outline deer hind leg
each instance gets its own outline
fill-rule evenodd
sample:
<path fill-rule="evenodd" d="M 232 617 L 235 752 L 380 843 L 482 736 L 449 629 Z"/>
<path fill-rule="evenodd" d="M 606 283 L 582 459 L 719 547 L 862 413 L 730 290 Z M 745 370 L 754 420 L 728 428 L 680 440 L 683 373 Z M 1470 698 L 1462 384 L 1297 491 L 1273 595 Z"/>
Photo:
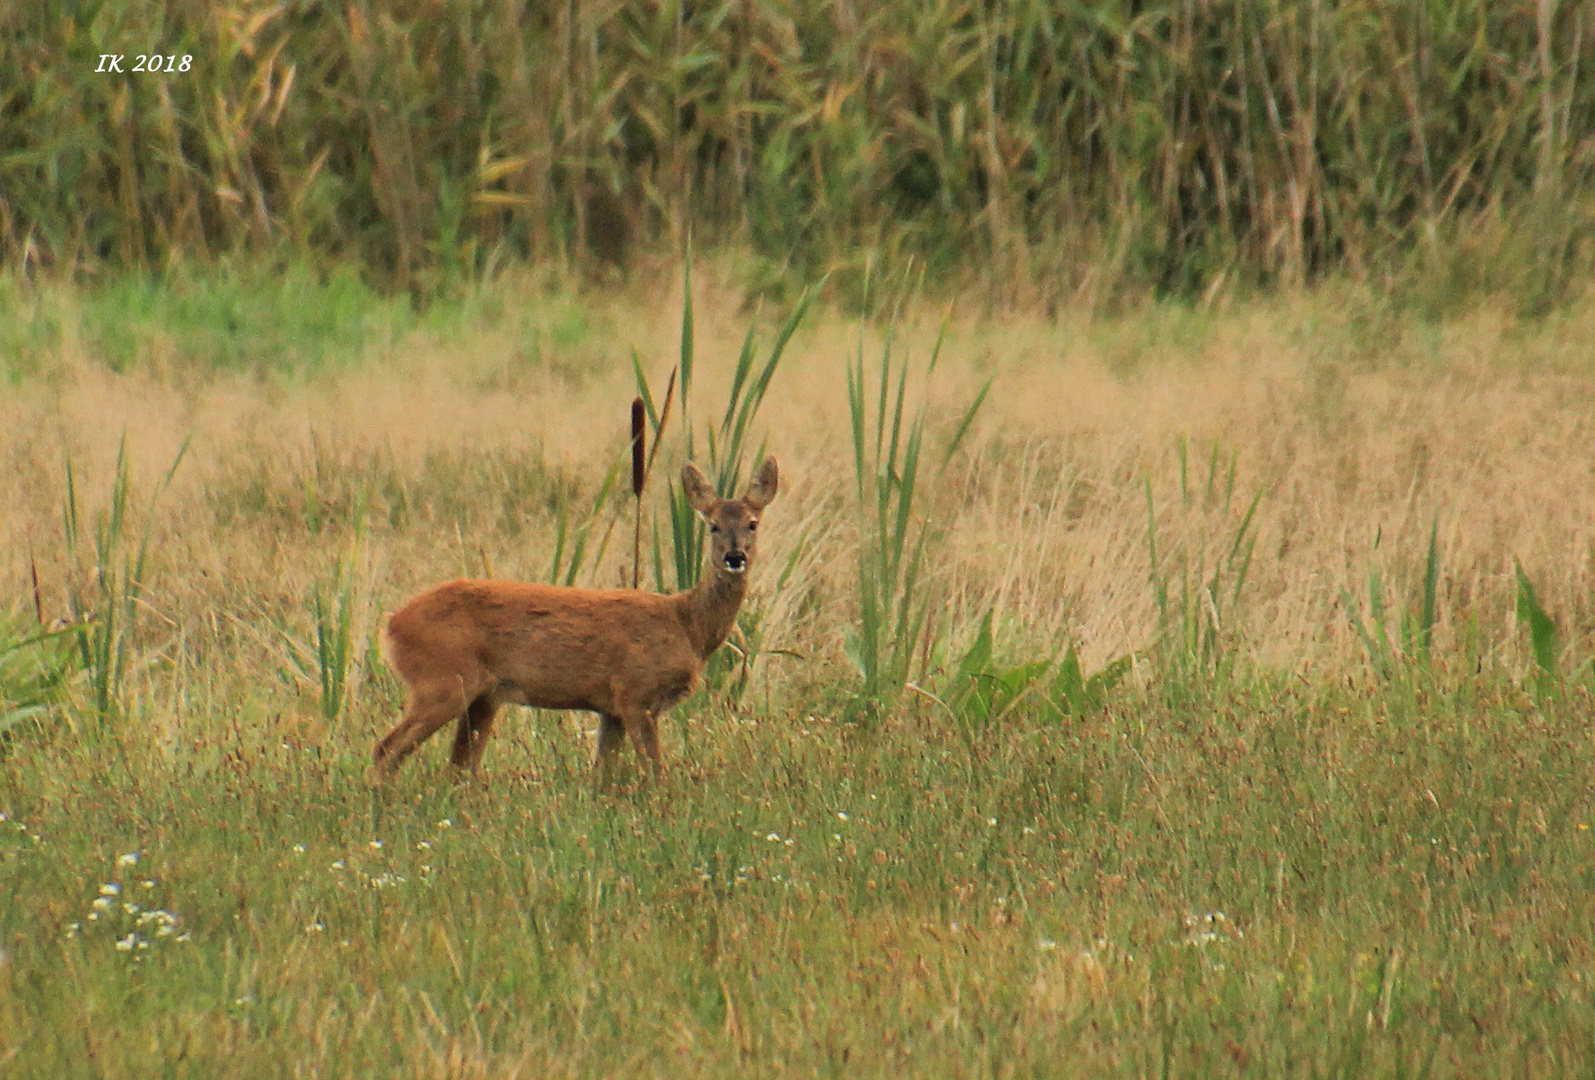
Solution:
<path fill-rule="evenodd" d="M 487 692 L 476 697 L 469 705 L 464 715 L 460 717 L 451 754 L 451 762 L 457 768 L 464 771 L 474 771 L 479 763 L 492 729 L 498 710 L 498 703 Z"/>
<path fill-rule="evenodd" d="M 406 758 L 424 741 L 449 722 L 462 715 L 467 708 L 463 685 L 457 682 L 442 687 L 412 690 L 402 720 L 390 733 L 377 743 L 374 753 L 374 766 L 379 774 L 391 775 Z"/>

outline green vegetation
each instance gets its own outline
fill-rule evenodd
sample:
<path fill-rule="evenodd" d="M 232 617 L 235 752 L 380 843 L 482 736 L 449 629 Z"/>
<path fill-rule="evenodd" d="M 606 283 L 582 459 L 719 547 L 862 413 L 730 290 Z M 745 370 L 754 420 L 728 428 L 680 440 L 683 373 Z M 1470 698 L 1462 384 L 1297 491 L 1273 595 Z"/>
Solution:
<path fill-rule="evenodd" d="M 779 292 L 828 268 L 861 297 L 871 261 L 1044 301 L 1112 300 L 1124 289 L 1202 298 L 1236 285 L 1303 282 L 1339 270 L 1386 280 L 1412 304 L 1431 309 L 1477 293 L 1510 295 L 1525 313 L 1559 306 L 1595 259 L 1595 206 L 1588 197 L 1595 118 L 1595 34 L 1580 3 L 1429 0 L 1398 8 L 1382 2 L 1116 3 L 661 4 L 576 2 L 537 9 L 476 3 L 345 4 L 99 0 L 7 7 L 0 15 L 0 69 L 20 73 L 0 93 L 0 257 L 24 272 L 205 266 L 223 254 L 276 258 L 285 250 L 324 269 L 359 264 L 380 287 L 430 296 L 522 260 L 626 264 L 633 246 L 681 242 L 685 229 L 754 247 L 750 285 Z M 160 75 L 129 70 L 153 51 L 190 66 Z M 106 53 L 124 56 L 122 72 L 97 71 Z"/>

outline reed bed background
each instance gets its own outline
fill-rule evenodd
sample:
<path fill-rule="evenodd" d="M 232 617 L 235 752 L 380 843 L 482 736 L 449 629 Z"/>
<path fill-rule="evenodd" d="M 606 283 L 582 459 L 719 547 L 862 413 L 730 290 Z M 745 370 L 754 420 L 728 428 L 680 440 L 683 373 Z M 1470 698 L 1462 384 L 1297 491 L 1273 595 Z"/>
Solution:
<path fill-rule="evenodd" d="M 1588 1067 L 1592 1035 L 1592 597 L 1591 304 L 1524 322 L 1508 301 L 1430 323 L 1352 286 L 1202 309 L 1148 306 L 1125 318 L 986 317 L 911 303 L 891 325 L 816 307 L 793 332 L 739 443 L 777 452 L 783 472 L 736 645 L 663 727 L 673 776 L 634 790 L 594 793 L 585 718 L 510 710 L 475 782 L 451 784 L 430 745 L 391 789 L 372 788 L 364 764 L 400 704 L 374 649 L 378 618 L 424 585 L 459 573 L 618 586 L 630 576 L 627 412 L 641 371 L 654 400 L 686 356 L 679 284 L 573 296 L 509 274 L 423 313 L 344 283 L 228 279 L 125 295 L 55 283 L 18 293 L 14 331 L 30 359 L 0 403 L 2 581 L 4 724 L 0 752 L 0 1051 L 8 1073 L 545 1076 L 926 1071 L 950 1075 L 1567 1075 Z M 740 267 L 710 263 L 693 279 L 691 381 L 645 501 L 648 576 L 675 585 L 668 477 L 693 430 L 699 455 L 762 367 L 791 312 L 742 315 Z M 295 326 L 288 362 L 228 351 L 239 328 L 192 297 L 250 295 L 245 314 L 343 297 L 360 329 Z"/>
<path fill-rule="evenodd" d="M 638 249 L 679 249 L 688 230 L 757 252 L 744 283 L 777 296 L 828 269 L 860 299 L 866 258 L 984 291 L 993 302 L 1110 304 L 1145 291 L 1199 297 L 1346 272 L 1402 290 L 1415 304 L 1439 308 L 1480 293 L 1509 295 L 1524 313 L 1542 313 L 1565 301 L 1592 260 L 1595 35 L 1586 5 L 1555 0 L 1433 0 L 1402 6 L 1373 2 L 933 3 L 499 3 L 203 3 L 196 0 L 106 0 L 0 9 L 0 189 L 0 257 L 16 271 L 166 268 L 241 253 L 331 268 L 353 264 L 376 287 L 432 296 L 518 261 L 627 267 Z M 131 73 L 135 55 L 193 58 L 182 72 Z M 106 52 L 127 56 L 123 74 L 96 71 Z"/>

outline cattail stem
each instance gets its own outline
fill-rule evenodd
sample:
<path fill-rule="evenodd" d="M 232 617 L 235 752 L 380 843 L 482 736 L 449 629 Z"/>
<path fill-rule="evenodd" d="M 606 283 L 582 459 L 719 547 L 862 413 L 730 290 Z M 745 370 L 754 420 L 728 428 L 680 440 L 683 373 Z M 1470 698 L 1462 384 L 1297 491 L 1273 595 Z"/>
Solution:
<path fill-rule="evenodd" d="M 646 419 L 643 399 L 639 396 L 634 398 L 631 407 L 632 486 L 635 498 L 633 588 L 640 588 L 641 525 L 642 496 L 646 478 L 646 459 L 645 454 L 646 432 Z"/>

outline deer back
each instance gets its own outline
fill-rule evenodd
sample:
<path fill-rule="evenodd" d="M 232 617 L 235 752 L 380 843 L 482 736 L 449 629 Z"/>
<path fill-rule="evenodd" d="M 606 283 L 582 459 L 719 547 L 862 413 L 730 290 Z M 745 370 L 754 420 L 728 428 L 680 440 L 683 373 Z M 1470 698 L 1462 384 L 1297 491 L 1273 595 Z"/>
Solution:
<path fill-rule="evenodd" d="M 468 699 L 487 691 L 504 700 L 545 708 L 582 708 L 611 713 L 619 696 L 643 703 L 677 696 L 694 682 L 703 662 L 693 647 L 683 615 L 683 598 L 635 591 L 581 589 L 529 583 L 459 580 L 441 584 L 417 597 L 389 619 L 386 634 L 390 663 L 408 685 L 458 683 Z"/>

